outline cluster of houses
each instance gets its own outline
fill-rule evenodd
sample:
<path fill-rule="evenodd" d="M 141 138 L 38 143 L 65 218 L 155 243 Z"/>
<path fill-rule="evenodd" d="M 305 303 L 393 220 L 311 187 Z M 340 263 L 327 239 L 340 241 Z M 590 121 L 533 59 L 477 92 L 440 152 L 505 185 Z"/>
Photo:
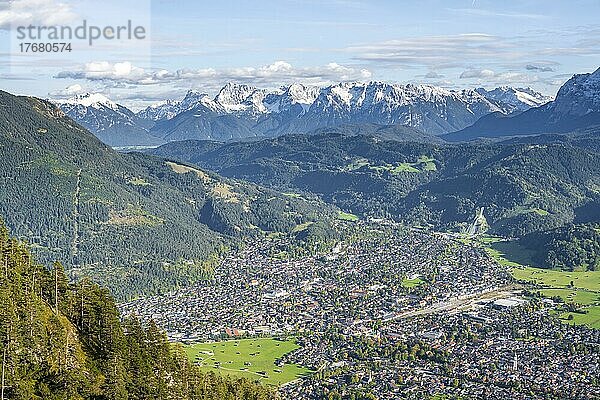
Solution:
<path fill-rule="evenodd" d="M 382 333 L 377 339 L 344 335 L 337 332 L 315 333 L 299 337 L 302 348 L 286 357 L 285 362 L 307 363 L 318 372 L 310 378 L 284 387 L 284 397 L 298 399 L 319 399 L 337 393 L 343 398 L 408 399 L 445 398 L 459 398 L 501 400 L 570 399 L 590 400 L 600 398 L 600 331 L 581 326 L 560 323 L 541 301 L 521 302 L 497 308 L 492 301 L 477 308 L 477 312 L 485 321 L 476 321 L 463 312 L 441 312 L 412 317 L 384 327 Z"/>
<path fill-rule="evenodd" d="M 264 240 L 224 259 L 216 269 L 213 279 L 163 295 L 138 299 L 120 306 L 122 314 L 136 314 L 144 320 L 152 319 L 167 331 L 169 338 L 174 341 L 188 341 L 211 340 L 237 336 L 268 335 L 273 336 L 304 331 L 322 331 L 332 323 L 339 323 L 347 330 L 364 332 L 371 320 L 392 320 L 403 313 L 435 303 L 497 287 L 507 283 L 509 278 L 501 271 L 479 250 L 457 244 L 444 236 L 429 233 L 398 231 L 392 229 L 384 232 L 377 230 L 365 233 L 365 238 L 348 244 L 340 243 L 330 254 L 283 260 L 271 257 L 269 249 L 289 239 Z M 407 286 L 405 281 L 419 279 L 419 285 Z"/>
<path fill-rule="evenodd" d="M 167 331 L 172 341 L 206 341 L 248 336 L 296 336 L 301 348 L 283 357 L 282 363 L 295 363 L 317 371 L 310 377 L 282 386 L 280 390 L 284 398 L 305 399 L 336 398 L 336 392 L 344 398 L 421 399 L 440 394 L 469 398 L 504 399 L 586 399 L 599 398 L 598 381 L 591 378 L 598 375 L 598 333 L 585 328 L 562 325 L 548 315 L 543 302 L 536 300 L 537 308 L 514 292 L 509 273 L 479 248 L 463 244 L 448 235 L 397 228 L 393 225 L 360 223 L 355 226 L 359 233 L 336 245 L 330 253 L 287 259 L 272 258 L 273 248 L 285 247 L 290 239 L 283 237 L 261 239 L 222 260 L 211 279 L 164 295 L 144 298 L 120 305 L 121 314 L 136 314 L 144 320 L 153 320 Z M 569 343 L 586 343 L 573 351 Z M 490 296 L 497 292 L 508 293 L 499 297 Z"/>

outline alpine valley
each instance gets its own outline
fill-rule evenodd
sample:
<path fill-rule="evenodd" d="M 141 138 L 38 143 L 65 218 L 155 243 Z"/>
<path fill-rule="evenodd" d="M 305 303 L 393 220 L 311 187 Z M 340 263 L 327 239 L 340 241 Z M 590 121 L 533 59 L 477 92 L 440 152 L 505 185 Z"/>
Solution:
<path fill-rule="evenodd" d="M 121 298 L 167 290 L 208 276 L 213 262 L 246 238 L 263 232 L 295 234 L 305 243 L 335 238 L 332 222 L 340 212 L 457 232 L 466 231 L 480 211 L 486 232 L 514 238 L 575 224 L 599 222 L 600 188 L 599 126 L 600 69 L 593 73 L 572 76 L 553 99 L 528 89 L 502 88 L 452 91 L 432 86 L 350 82 L 319 88 L 295 83 L 272 91 L 229 82 L 213 97 L 191 90 L 180 100 L 166 100 L 135 113 L 99 94 L 84 94 L 56 103 L 2 93 L 2 176 L 4 180 L 0 212 L 13 233 L 34 243 L 34 251 L 43 262 L 61 258 L 73 276 L 92 276 Z M 108 147 L 151 147 L 143 152 L 118 152 Z M 45 191 L 33 190 L 41 184 Z"/>
<path fill-rule="evenodd" d="M 309 119 L 322 127 L 262 140 L 223 142 L 200 140 L 175 141 L 147 151 L 152 154 L 198 165 L 231 177 L 247 180 L 282 191 L 316 194 L 325 201 L 357 215 L 392 219 L 410 224 L 426 224 L 438 229 L 462 230 L 471 222 L 477 210 L 483 208 L 491 233 L 517 237 L 536 231 L 556 228 L 566 224 L 595 219 L 590 214 L 599 206 L 600 162 L 598 151 L 599 135 L 598 72 L 576 75 L 563 86 L 553 101 L 530 90 L 505 88 L 455 92 L 425 86 L 369 84 L 343 84 L 322 89 L 309 108 L 296 118 L 294 126 Z M 238 96 L 248 101 L 236 103 L 221 92 L 214 103 L 241 104 L 236 110 L 269 118 L 273 114 L 248 100 L 256 97 Z M 442 133 L 453 125 L 455 130 L 479 113 L 480 118 L 469 127 L 456 132 Z M 313 115 L 336 116 L 328 121 L 311 119 Z M 247 87 L 247 95 L 261 93 Z M 479 140 L 455 143 L 461 138 Z M 400 120 L 407 124 L 392 124 Z"/>
<path fill-rule="evenodd" d="M 220 1 L 166 0 L 0 0 L 0 193 L 0 400 L 600 400 L 600 0 L 541 1 L 441 0 L 303 0 Z"/>
<path fill-rule="evenodd" d="M 390 399 L 590 400 L 599 398 L 600 280 L 600 69 L 571 77 L 552 99 L 529 88 L 500 87 L 453 90 L 427 85 L 344 82 L 320 88 L 297 83 L 270 90 L 229 82 L 213 96 L 191 89 L 181 100 L 167 99 L 135 112 L 99 93 L 80 94 L 69 99 L 47 100 L 0 91 L 0 339 L 3 399 L 167 400 Z"/>
<path fill-rule="evenodd" d="M 239 243 L 241 237 L 249 237 L 265 232 L 291 233 L 297 225 L 320 222 L 304 232 L 302 240 L 310 240 L 311 232 L 322 224 L 326 228 L 335 210 L 314 199 L 293 198 L 249 183 L 227 179 L 201 169 L 142 154 L 121 154 L 104 144 L 51 103 L 40 99 L 14 96 L 0 91 L 0 143 L 2 190 L 0 194 L 0 212 L 13 234 L 30 242 L 39 261 L 62 260 L 73 276 L 88 276 L 105 286 L 120 298 L 160 292 L 207 276 L 220 254 Z"/>

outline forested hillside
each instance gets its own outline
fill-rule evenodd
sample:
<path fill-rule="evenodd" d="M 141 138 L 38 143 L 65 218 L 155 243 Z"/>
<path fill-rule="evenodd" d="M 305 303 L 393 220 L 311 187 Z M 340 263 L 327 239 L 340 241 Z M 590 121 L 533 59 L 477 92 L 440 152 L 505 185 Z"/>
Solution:
<path fill-rule="evenodd" d="M 227 247 L 236 246 L 241 238 L 271 232 L 293 232 L 298 225 L 321 220 L 325 227 L 334 210 L 316 200 L 288 196 L 250 184 L 231 180 L 199 169 L 142 154 L 118 154 L 66 116 L 52 104 L 35 98 L 18 97 L 0 91 L 0 214 L 16 235 L 29 241 L 36 255 L 45 263 L 60 259 L 73 277 L 89 276 L 121 298 L 163 291 L 210 275 L 212 264 Z"/>
<path fill-rule="evenodd" d="M 481 206 L 493 232 L 510 236 L 520 236 L 530 232 L 558 227 L 577 220 L 594 220 L 593 210 L 600 198 L 600 154 L 586 146 L 595 140 L 593 134 L 579 136 L 576 141 L 541 143 L 518 143 L 432 144 L 383 140 L 377 137 L 324 132 L 316 135 L 292 135 L 258 142 L 219 144 L 214 142 L 190 141 L 171 143 L 151 151 L 155 154 L 189 162 L 214 170 L 226 176 L 244 179 L 280 190 L 313 193 L 343 209 L 365 216 L 388 217 L 414 224 L 431 224 L 440 229 L 462 229 L 474 216 L 477 209 Z"/>
<path fill-rule="evenodd" d="M 2 262 L 0 273 L 0 355 L 2 359 L 2 398 L 17 400 L 75 399 L 79 400 L 190 399 L 241 399 L 256 400 L 274 398 L 273 393 L 261 386 L 242 379 L 237 380 L 201 373 L 197 367 L 190 365 L 182 349 L 169 343 L 165 335 L 153 324 L 143 327 L 137 319 L 128 316 L 121 324 L 116 306 L 109 292 L 86 279 L 70 285 L 61 265 L 56 262 L 50 270 L 35 262 L 26 245 L 9 237 L 6 227 L 0 221 L 0 255 Z"/>
<path fill-rule="evenodd" d="M 596 271 L 600 270 L 600 224 L 576 224 L 544 232 L 533 233 L 522 238 L 519 242 L 522 246 L 530 250 L 534 255 L 534 260 L 538 265 L 548 268 L 567 270 L 591 270 Z"/>
<path fill-rule="evenodd" d="M 545 134 L 511 138 L 503 140 L 502 143 L 507 144 L 511 143 L 514 144 L 518 143 L 527 144 L 545 144 L 556 143 L 569 144 L 573 146 L 583 148 L 590 151 L 600 152 L 600 126 L 593 126 L 563 134 Z"/>

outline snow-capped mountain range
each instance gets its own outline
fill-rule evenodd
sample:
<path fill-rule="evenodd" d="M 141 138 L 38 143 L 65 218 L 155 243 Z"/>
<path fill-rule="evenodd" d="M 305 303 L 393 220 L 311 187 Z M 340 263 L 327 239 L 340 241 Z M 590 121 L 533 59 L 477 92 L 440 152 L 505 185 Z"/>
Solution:
<path fill-rule="evenodd" d="M 553 100 L 551 96 L 546 96 L 529 88 L 514 88 L 506 86 L 503 86 L 489 91 L 483 88 L 476 89 L 476 91 L 485 97 L 508 106 L 513 107 L 513 111 L 517 111 L 521 112 L 533 107 L 538 107 Z"/>
<path fill-rule="evenodd" d="M 575 75 L 560 88 L 555 99 L 539 107 L 531 108 L 521 113 L 509 117 L 499 113 L 494 113 L 484 116 L 474 124 L 460 131 L 444 135 L 443 139 L 457 141 L 468 140 L 480 137 L 497 137 L 527 135 L 549 133 L 565 133 L 594 126 L 600 126 L 600 67 L 595 72 Z"/>
<path fill-rule="evenodd" d="M 197 139 L 232 140 L 250 137 L 270 137 L 291 133 L 302 133 L 321 128 L 347 124 L 356 124 L 407 125 L 433 135 L 456 131 L 471 125 L 484 115 L 496 112 L 508 114 L 544 104 L 551 99 L 530 89 L 499 88 L 489 91 L 478 89 L 454 91 L 429 85 L 346 82 L 322 88 L 298 84 L 283 86 L 273 91 L 242 84 L 228 83 L 213 97 L 201 92 L 190 90 L 182 100 L 166 100 L 143 110 L 136 114 L 98 94 L 81 95 L 60 103 L 62 110 L 111 145 L 142 145 L 174 140 Z M 127 137 L 118 129 L 124 129 Z M 115 139 L 109 135 L 121 135 Z"/>
<path fill-rule="evenodd" d="M 581 117 L 591 113 L 596 113 L 600 112 L 600 67 L 595 72 L 588 74 L 577 74 L 563 85 L 557 93 L 556 101 L 553 102 L 552 111 L 558 115 L 564 115 L 566 114 Z"/>
<path fill-rule="evenodd" d="M 521 111 L 544 104 L 553 99 L 530 89 L 503 87 L 488 91 L 482 88 L 474 90 L 451 91 L 438 87 L 426 85 L 393 85 L 377 82 L 366 83 L 353 82 L 338 84 L 324 88 L 294 84 L 271 91 L 233 83 L 229 83 L 222 88 L 215 97 L 211 98 L 206 94 L 190 90 L 181 101 L 168 100 L 149 107 L 139 112 L 138 116 L 155 121 L 169 119 L 200 104 L 213 111 L 225 114 L 243 114 L 256 117 L 260 115 L 285 112 L 297 105 L 301 106 L 300 115 L 310 111 L 319 113 L 324 112 L 354 113 L 377 108 L 381 111 L 392 111 L 402 107 L 425 103 L 440 104 L 455 101 L 464 103 L 466 107 L 473 107 L 483 106 L 492 110 L 504 112 Z"/>
<path fill-rule="evenodd" d="M 127 108 L 117 104 L 101 94 L 86 93 L 75 96 L 67 100 L 56 102 L 61 109 L 71 118 L 93 133 L 102 141 L 112 146 L 157 145 L 165 143 L 165 141 L 149 133 L 150 124 Z"/>
<path fill-rule="evenodd" d="M 214 98 L 204 93 L 193 90 L 188 91 L 183 100 L 167 100 L 148 107 L 137 113 L 138 117 L 154 121 L 161 121 L 170 119 L 179 114 L 192 109 L 199 105 L 211 111 L 222 114 L 235 114 L 249 116 L 258 116 L 262 114 L 276 113 L 287 111 L 298 104 L 306 112 L 318 96 L 320 88 L 312 86 L 306 86 L 299 84 L 293 84 L 274 91 L 259 89 L 246 85 L 240 85 L 228 82 L 218 93 Z"/>

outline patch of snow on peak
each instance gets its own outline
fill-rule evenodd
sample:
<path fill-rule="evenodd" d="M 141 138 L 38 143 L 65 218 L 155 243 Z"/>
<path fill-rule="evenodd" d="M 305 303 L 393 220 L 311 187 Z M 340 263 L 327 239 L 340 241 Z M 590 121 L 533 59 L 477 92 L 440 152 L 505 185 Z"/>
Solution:
<path fill-rule="evenodd" d="M 301 104 L 309 105 L 313 103 L 318 95 L 320 89 L 316 86 L 307 86 L 300 84 L 293 84 L 288 87 L 287 92 L 290 98 L 294 103 Z"/>
<path fill-rule="evenodd" d="M 512 107 L 512 110 L 507 111 L 524 111 L 530 108 L 538 107 L 547 103 L 553 99 L 529 88 L 515 88 L 507 86 L 502 86 L 492 90 L 488 90 L 481 88 L 476 89 L 477 92 L 488 99 Z"/>
<path fill-rule="evenodd" d="M 76 105 L 80 105 L 86 107 L 101 108 L 99 107 L 104 106 L 115 110 L 118 109 L 118 105 L 109 99 L 105 96 L 99 93 L 86 93 L 84 94 L 76 95 L 65 101 L 66 104 Z"/>
<path fill-rule="evenodd" d="M 249 98 L 257 89 L 247 85 L 232 83 L 227 83 L 219 92 L 215 98 L 214 101 L 224 108 L 226 112 L 242 111 L 249 108 L 246 102 Z M 254 98 L 249 100 L 254 104 L 257 98 Z"/>

